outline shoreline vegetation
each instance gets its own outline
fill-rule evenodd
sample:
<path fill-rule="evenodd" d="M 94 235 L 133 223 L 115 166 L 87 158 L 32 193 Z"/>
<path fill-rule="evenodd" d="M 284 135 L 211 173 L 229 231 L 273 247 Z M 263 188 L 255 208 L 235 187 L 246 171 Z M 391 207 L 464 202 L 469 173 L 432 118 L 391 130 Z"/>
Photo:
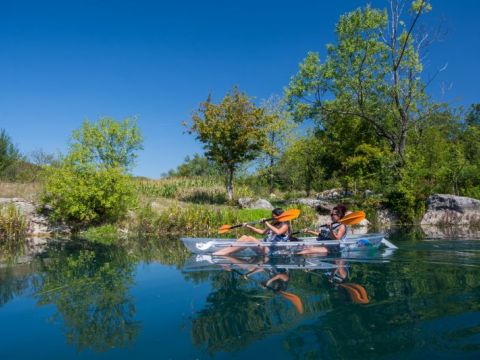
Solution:
<path fill-rule="evenodd" d="M 402 7 L 394 6 L 389 10 L 366 6 L 341 15 L 335 28 L 336 40 L 327 47 L 327 55 L 321 61 L 318 53 L 309 52 L 285 88 L 284 94 L 258 102 L 235 86 L 218 101 L 207 95 L 188 122 L 183 123 L 185 130 L 202 144 L 205 153 L 187 157 L 183 163 L 157 180 L 132 177 L 132 170 L 139 153 L 143 148 L 143 138 L 135 117 L 118 120 L 105 116 L 95 121 L 86 120 L 71 135 L 67 152 L 59 155 L 47 154 L 40 150 L 28 155 L 22 154 L 5 130 L 0 130 L 0 197 L 24 199 L 45 228 L 68 229 L 74 235 L 109 242 L 126 235 L 139 236 L 188 235 L 213 236 L 221 225 L 242 223 L 268 217 L 270 210 L 242 209 L 237 203 L 240 198 L 268 199 L 274 207 L 301 207 L 302 215 L 294 223 L 295 229 L 313 226 L 316 219 L 312 206 L 299 205 L 293 201 L 302 198 L 318 200 L 314 195 L 332 189 L 337 189 L 330 203 L 345 203 L 350 211 L 363 210 L 374 224 L 380 221 L 381 210 L 400 224 L 419 224 L 433 194 L 450 194 L 469 198 L 466 205 L 480 224 L 480 169 L 480 104 L 472 104 L 468 110 L 437 102 L 428 94 L 423 78 L 422 48 L 418 42 L 418 21 L 433 9 L 428 1 L 418 0 L 411 3 L 410 10 L 415 20 L 411 22 L 406 14 L 398 13 Z M 29 232 L 24 215 L 18 208 L 3 204 L 0 213 L 0 238 L 19 238 Z M 442 201 L 451 205 L 457 200 L 445 197 L 436 199 L 438 210 L 444 207 Z M 463 225 L 466 219 L 458 217 L 453 219 Z"/>

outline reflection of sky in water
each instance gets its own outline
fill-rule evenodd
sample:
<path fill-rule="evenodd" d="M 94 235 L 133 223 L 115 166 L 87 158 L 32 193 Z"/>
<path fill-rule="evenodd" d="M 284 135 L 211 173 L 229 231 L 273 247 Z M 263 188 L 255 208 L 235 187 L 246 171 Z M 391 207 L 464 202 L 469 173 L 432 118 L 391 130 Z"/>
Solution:
<path fill-rule="evenodd" d="M 255 267 L 268 268 L 268 263 L 254 262 L 245 266 L 237 264 L 234 273 L 214 266 L 182 269 L 189 256 L 176 244 L 169 253 L 168 246 L 160 242 L 128 250 L 111 248 L 73 247 L 67 250 L 50 250 L 42 257 L 33 257 L 31 262 L 21 265 L 0 268 L 0 354 L 2 359 L 49 358 L 169 358 L 178 359 L 209 358 L 209 352 L 216 358 L 243 358 L 265 356 L 279 358 L 305 357 L 322 358 L 408 357 L 441 356 L 447 358 L 478 358 L 480 351 L 480 241 L 454 240 L 425 241 L 416 234 L 396 233 L 389 238 L 401 248 L 389 256 L 382 252 L 344 259 L 349 275 L 343 284 L 356 284 L 366 290 L 369 302 L 364 305 L 358 304 L 344 286 L 328 280 L 326 272 L 333 269 L 288 270 L 288 285 L 283 291 L 301 298 L 305 313 L 299 315 L 289 297 L 259 286 L 276 272 L 259 270 L 249 279 L 242 278 L 236 271 L 244 273 Z M 333 259 L 325 259 L 326 264 L 344 264 Z M 274 265 L 279 269 L 286 261 L 277 259 Z"/>

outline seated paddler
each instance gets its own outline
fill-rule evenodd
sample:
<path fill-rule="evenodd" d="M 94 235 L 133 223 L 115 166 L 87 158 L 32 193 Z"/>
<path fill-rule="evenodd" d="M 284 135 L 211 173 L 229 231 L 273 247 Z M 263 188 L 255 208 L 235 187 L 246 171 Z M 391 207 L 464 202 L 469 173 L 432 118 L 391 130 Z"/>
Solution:
<path fill-rule="evenodd" d="M 280 242 L 289 241 L 290 234 L 292 233 L 290 222 L 285 222 L 273 220 L 272 222 L 263 219 L 260 221 L 266 228 L 260 229 L 244 222 L 243 226 L 257 234 L 264 235 L 263 240 L 247 235 L 242 235 L 236 242 L 242 242 L 255 243 L 260 245 L 264 242 Z M 245 249 L 245 247 L 239 246 L 229 246 L 213 253 L 213 255 L 221 255 L 223 256 L 235 253 Z M 272 218 L 276 218 L 284 212 L 284 210 L 280 208 L 276 208 L 272 210 Z M 262 252 L 267 252 L 267 246 L 262 247 Z"/>
<path fill-rule="evenodd" d="M 309 234 L 316 236 L 318 241 L 331 240 L 339 240 L 338 246 L 329 246 L 328 248 L 324 246 L 310 246 L 296 253 L 301 255 L 310 254 L 326 254 L 330 252 L 340 252 L 340 241 L 346 239 L 348 228 L 346 225 L 342 224 L 340 220 L 346 215 L 347 209 L 344 205 L 337 205 L 330 211 L 331 222 L 320 228 L 319 231 L 315 231 L 308 229 L 304 229 L 303 232 Z M 317 207 L 317 213 L 319 210 Z"/>

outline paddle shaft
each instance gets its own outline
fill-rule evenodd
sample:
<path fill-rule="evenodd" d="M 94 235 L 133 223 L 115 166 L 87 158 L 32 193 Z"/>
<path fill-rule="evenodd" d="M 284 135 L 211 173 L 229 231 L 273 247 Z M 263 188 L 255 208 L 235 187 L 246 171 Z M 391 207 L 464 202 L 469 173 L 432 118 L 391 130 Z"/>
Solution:
<path fill-rule="evenodd" d="M 235 225 L 230 227 L 230 229 L 238 228 L 243 226 L 244 225 L 243 223 L 241 224 Z M 245 224 L 250 225 L 254 225 L 261 222 L 262 221 L 256 221 L 254 222 L 248 222 Z M 269 221 L 276 220 L 275 218 L 268 218 L 270 219 L 266 219 L 265 221 Z"/>

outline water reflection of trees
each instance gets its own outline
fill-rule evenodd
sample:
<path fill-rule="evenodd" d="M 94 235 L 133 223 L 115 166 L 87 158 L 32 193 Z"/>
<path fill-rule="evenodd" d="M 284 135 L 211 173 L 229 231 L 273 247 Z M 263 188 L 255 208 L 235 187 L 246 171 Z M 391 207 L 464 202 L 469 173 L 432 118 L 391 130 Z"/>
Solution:
<path fill-rule="evenodd" d="M 218 351 L 236 351 L 254 340 L 262 338 L 272 331 L 285 329 L 285 324 L 293 322 L 298 318 L 295 309 L 280 298 L 270 292 L 260 289 L 253 283 L 241 279 L 234 272 L 214 272 L 211 278 L 215 290 L 208 295 L 206 307 L 194 316 L 192 320 L 192 337 L 194 344 L 204 347 L 211 353 Z"/>
<path fill-rule="evenodd" d="M 366 305 L 355 304 L 342 287 L 329 282 L 326 276 L 319 272 L 292 271 L 289 291 L 300 295 L 305 305 L 305 313 L 300 318 L 290 304 L 281 297 L 258 287 L 255 283 L 244 280 L 230 272 L 202 272 L 204 281 L 206 276 L 211 282 L 213 290 L 208 296 L 206 306 L 192 318 L 192 339 L 195 345 L 205 348 L 210 353 L 221 351 L 237 351 L 256 341 L 278 332 L 285 334 L 283 345 L 285 350 L 297 359 L 338 358 L 364 358 L 402 353 L 409 349 L 421 349 L 431 345 L 438 349 L 456 349 L 460 351 L 465 348 L 479 351 L 480 347 L 474 341 L 480 332 L 475 324 L 467 324 L 463 327 L 446 327 L 448 331 L 438 332 L 428 329 L 430 323 L 447 322 L 450 317 L 480 310 L 480 269 L 476 267 L 457 266 L 444 264 L 440 266 L 427 260 L 435 254 L 419 252 L 415 255 L 407 253 L 408 261 L 388 263 L 351 263 L 349 282 L 363 285 L 371 301 Z M 458 334 L 466 334 L 460 343 Z"/>
<path fill-rule="evenodd" d="M 366 358 L 375 355 L 391 355 L 401 351 L 419 349 L 431 344 L 440 349 L 454 348 L 448 333 L 427 330 L 425 324 L 461 314 L 480 310 L 478 298 L 480 294 L 480 271 L 475 268 L 448 266 L 439 267 L 428 263 L 414 263 L 402 264 L 396 263 L 387 265 L 358 264 L 352 265 L 352 280 L 363 284 L 374 301 L 367 306 L 346 305 L 338 301 L 340 289 L 332 290 L 331 311 L 325 313 L 318 321 L 297 327 L 286 335 L 284 345 L 294 358 Z M 297 286 L 306 286 L 304 281 L 298 283 Z M 453 327 L 448 331 L 459 331 Z M 462 348 L 457 344 L 457 351 Z"/>
<path fill-rule="evenodd" d="M 0 308 L 3 306 L 15 297 L 20 295 L 28 288 L 29 282 L 29 273 L 26 274 L 22 271 L 18 271 L 20 267 L 15 268 L 7 267 L 9 268 L 0 269 Z"/>
<path fill-rule="evenodd" d="M 104 351 L 113 347 L 124 347 L 132 343 L 140 329 L 140 323 L 134 319 L 136 310 L 133 297 L 128 292 L 129 288 L 133 283 L 134 264 L 126 251 L 118 248 L 105 247 L 87 248 L 75 251 L 60 251 L 55 254 L 50 253 L 50 259 L 45 261 L 43 270 L 35 277 L 36 298 L 41 305 L 52 304 L 56 306 L 57 311 L 52 320 L 62 318 L 65 329 L 65 335 L 69 343 L 75 345 L 79 351 L 87 348 L 97 351 Z"/>

